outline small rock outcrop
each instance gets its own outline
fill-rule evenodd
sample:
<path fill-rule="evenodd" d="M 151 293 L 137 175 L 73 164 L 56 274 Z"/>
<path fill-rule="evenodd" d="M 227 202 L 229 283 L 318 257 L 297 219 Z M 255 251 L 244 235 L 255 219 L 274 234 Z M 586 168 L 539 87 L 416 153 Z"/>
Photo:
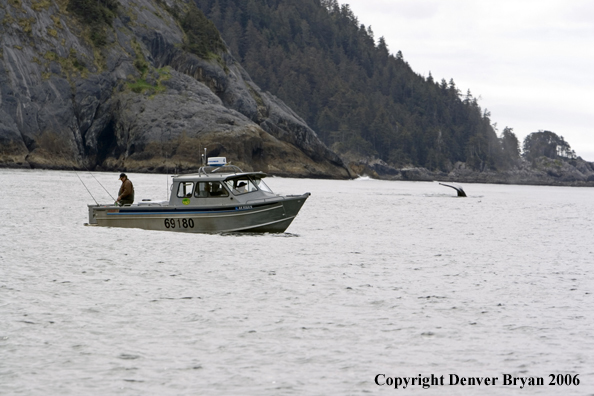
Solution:
<path fill-rule="evenodd" d="M 104 27 L 105 42 L 99 46 L 92 38 L 93 32 L 69 12 L 67 1 L 12 0 L 0 2 L 0 166 L 58 169 L 94 169 L 156 172 L 176 168 L 180 171 L 196 169 L 206 147 L 208 156 L 227 156 L 229 161 L 248 169 L 259 169 L 277 175 L 301 177 L 347 178 L 351 175 L 340 158 L 323 144 L 312 129 L 279 99 L 260 89 L 227 51 L 221 51 L 205 59 L 184 50 L 185 33 L 171 10 L 182 12 L 188 5 L 180 1 L 120 0 L 110 26 Z"/>

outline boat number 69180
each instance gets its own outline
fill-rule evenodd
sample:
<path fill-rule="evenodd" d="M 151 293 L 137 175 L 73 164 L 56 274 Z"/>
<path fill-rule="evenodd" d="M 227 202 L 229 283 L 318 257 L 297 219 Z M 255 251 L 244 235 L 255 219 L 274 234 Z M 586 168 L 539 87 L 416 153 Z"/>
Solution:
<path fill-rule="evenodd" d="M 166 219 L 168 218 L 164 219 L 164 224 L 167 229 L 184 228 L 194 228 L 194 220 L 192 219 L 180 218 L 174 219 L 176 218 Z"/>

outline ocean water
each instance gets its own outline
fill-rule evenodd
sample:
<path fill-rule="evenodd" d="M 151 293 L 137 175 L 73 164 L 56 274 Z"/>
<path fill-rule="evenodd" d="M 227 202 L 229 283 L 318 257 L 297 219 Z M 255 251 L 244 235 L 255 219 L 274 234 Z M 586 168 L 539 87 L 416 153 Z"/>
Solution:
<path fill-rule="evenodd" d="M 121 184 L 116 173 L 0 170 L 0 395 L 361 395 L 365 394 L 438 395 L 594 395 L 594 188 L 464 184 L 468 198 L 457 198 L 454 190 L 435 183 L 378 181 L 365 178 L 348 181 L 270 178 L 266 182 L 277 194 L 313 193 L 285 234 L 243 235 L 189 235 L 133 229 L 87 227 L 87 205 L 94 202 L 87 188 L 100 203 L 111 202 Z M 136 188 L 136 198 L 166 199 L 167 175 L 128 174 Z M 497 377 L 494 385 L 449 384 L 454 378 Z M 543 385 L 504 384 L 505 376 L 543 379 Z M 444 376 L 444 383 L 422 388 L 417 378 Z M 416 378 L 412 384 L 393 387 L 402 378 Z M 564 385 L 548 385 L 559 378 Z"/>

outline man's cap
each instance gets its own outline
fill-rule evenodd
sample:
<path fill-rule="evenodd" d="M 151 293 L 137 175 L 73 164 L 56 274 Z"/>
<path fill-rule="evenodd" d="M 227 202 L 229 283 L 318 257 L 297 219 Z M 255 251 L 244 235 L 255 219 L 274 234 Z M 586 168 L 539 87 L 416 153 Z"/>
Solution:
<path fill-rule="evenodd" d="M 126 174 L 125 173 L 121 173 L 119 177 L 120 180 L 122 177 L 126 177 Z"/>

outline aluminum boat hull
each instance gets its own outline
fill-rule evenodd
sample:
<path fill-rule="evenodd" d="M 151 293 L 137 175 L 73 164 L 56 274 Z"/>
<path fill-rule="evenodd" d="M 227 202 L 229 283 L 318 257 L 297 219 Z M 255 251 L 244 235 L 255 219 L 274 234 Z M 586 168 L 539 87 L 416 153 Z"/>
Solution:
<path fill-rule="evenodd" d="M 134 228 L 149 230 L 195 233 L 256 232 L 281 233 L 287 229 L 307 199 L 311 194 L 307 193 L 299 196 L 282 196 L 243 203 L 239 205 L 188 206 L 184 207 L 166 205 L 162 206 L 135 205 L 122 207 L 111 205 L 88 205 L 89 211 L 89 225 L 109 227 Z"/>

